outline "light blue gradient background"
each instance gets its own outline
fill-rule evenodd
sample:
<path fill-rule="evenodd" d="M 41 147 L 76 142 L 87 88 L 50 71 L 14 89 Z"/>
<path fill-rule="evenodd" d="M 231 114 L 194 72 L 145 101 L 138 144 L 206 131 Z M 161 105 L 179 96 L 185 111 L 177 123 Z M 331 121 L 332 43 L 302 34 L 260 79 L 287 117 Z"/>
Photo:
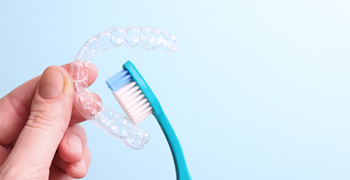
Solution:
<path fill-rule="evenodd" d="M 179 51 L 173 54 L 161 54 L 128 50 L 109 51 L 102 54 L 95 61 L 101 74 L 91 89 L 100 94 L 105 104 L 117 108 L 118 106 L 103 81 L 119 70 L 126 60 L 132 60 L 156 93 L 181 141 L 193 179 L 198 180 L 226 179 L 248 180 L 252 179 L 277 180 L 341 180 L 350 179 L 350 10 L 349 1 L 343 0 L 291 0 L 287 1 L 271 0 L 227 0 L 207 1 L 203 0 L 149 1 L 32 1 L 0 0 L 0 83 L 0 95 L 3 96 L 22 83 L 39 74 L 49 65 L 58 65 L 70 62 L 83 43 L 93 35 L 112 26 L 145 25 L 169 31 L 179 38 Z M 92 155 L 92 163 L 86 180 L 103 179 L 138 179 L 167 180 L 175 179 L 173 163 L 167 144 L 154 118 L 150 117 L 140 125 L 151 134 L 151 142 L 142 151 L 134 151 L 106 135 L 90 123 L 84 123 L 88 136 L 88 142 Z"/>

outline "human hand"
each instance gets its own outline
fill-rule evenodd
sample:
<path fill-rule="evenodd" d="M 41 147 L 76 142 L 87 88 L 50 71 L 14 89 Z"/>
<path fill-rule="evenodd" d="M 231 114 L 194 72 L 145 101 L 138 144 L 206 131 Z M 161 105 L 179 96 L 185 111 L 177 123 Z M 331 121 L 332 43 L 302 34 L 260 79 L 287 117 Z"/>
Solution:
<path fill-rule="evenodd" d="M 86 175 L 90 164 L 90 152 L 86 144 L 86 135 L 83 127 L 77 123 L 87 120 L 75 109 L 73 102 L 73 89 L 71 77 L 68 72 L 70 71 L 70 63 L 63 66 L 52 66 L 46 69 L 43 74 L 25 83 L 14 90 L 4 97 L 0 99 L 0 179 L 5 180 L 45 179 L 56 180 L 65 180 L 75 178 L 81 178 Z M 97 76 L 97 70 L 95 66 L 90 66 L 89 73 L 89 85 L 93 83 Z"/>

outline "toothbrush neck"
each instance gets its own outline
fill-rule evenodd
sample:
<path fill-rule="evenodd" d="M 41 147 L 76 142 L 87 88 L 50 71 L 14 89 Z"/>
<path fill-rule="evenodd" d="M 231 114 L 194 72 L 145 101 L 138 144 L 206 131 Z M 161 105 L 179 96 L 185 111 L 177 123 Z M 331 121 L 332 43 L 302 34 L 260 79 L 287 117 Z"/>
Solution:
<path fill-rule="evenodd" d="M 188 170 L 183 152 L 179 141 L 171 125 L 163 111 L 161 111 L 155 115 L 162 130 L 167 140 L 171 150 L 173 157 L 176 170 L 177 178 L 177 180 L 191 180 L 191 178 Z"/>

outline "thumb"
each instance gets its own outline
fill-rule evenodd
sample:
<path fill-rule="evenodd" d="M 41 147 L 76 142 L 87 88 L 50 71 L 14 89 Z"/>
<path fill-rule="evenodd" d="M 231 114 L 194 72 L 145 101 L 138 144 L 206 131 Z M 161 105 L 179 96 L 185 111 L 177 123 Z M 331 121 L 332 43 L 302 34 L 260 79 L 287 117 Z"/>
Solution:
<path fill-rule="evenodd" d="M 44 71 L 35 93 L 31 107 L 30 115 L 26 124 L 18 138 L 16 143 L 11 153 L 5 163 L 1 172 L 6 172 L 9 176 L 6 177 L 16 177 L 16 179 L 48 179 L 50 166 L 58 146 L 68 126 L 71 115 L 73 103 L 73 90 L 71 78 L 67 71 L 61 67 L 57 66 L 51 66 Z"/>

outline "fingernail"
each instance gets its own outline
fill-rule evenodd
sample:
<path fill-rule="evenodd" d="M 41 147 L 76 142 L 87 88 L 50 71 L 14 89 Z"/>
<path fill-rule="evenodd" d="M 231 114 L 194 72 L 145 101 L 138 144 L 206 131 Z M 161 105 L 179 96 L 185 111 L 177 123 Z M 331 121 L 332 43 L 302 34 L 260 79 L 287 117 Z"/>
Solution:
<path fill-rule="evenodd" d="M 47 69 L 49 70 L 45 70 L 41 78 L 40 84 L 39 87 L 39 93 L 42 98 L 47 99 L 52 99 L 57 97 L 62 93 L 64 85 L 64 78 L 61 72 L 57 70 L 53 69 Z"/>
<path fill-rule="evenodd" d="M 86 164 L 85 160 L 82 160 L 76 163 L 74 163 L 74 165 L 76 168 L 81 170 L 84 171 L 86 170 Z"/>
<path fill-rule="evenodd" d="M 78 136 L 74 135 L 72 135 L 68 138 L 67 143 L 74 151 L 75 151 L 80 154 L 83 154 L 83 145 L 81 140 Z"/>

